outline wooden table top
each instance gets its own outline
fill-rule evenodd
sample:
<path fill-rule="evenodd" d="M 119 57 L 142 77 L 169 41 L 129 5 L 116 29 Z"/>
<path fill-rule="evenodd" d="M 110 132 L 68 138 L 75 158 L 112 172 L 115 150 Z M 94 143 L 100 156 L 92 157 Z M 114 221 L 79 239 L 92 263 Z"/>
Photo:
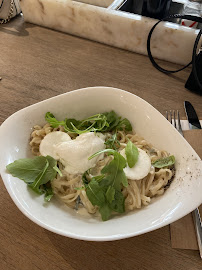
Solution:
<path fill-rule="evenodd" d="M 168 76 L 155 70 L 147 57 L 104 45 L 23 22 L 22 17 L 18 17 L 8 24 L 0 26 L 0 78 L 0 96 L 1 100 L 0 123 L 16 111 L 30 105 L 62 93 L 89 86 L 108 86 L 115 87 L 129 91 L 141 97 L 150 103 L 164 115 L 166 110 L 179 109 L 182 117 L 185 117 L 183 106 L 184 100 L 189 100 L 196 108 L 198 115 L 202 117 L 202 97 L 185 90 L 184 85 L 191 70 L 186 70 L 172 76 Z M 86 242 L 63 237 L 48 231 L 35 224 L 23 215 L 13 203 L 4 186 L 0 180 L 0 270 L 33 270 L 38 269 L 59 270 L 86 269 L 90 270 L 115 269 L 168 270 L 172 269 L 185 270 L 198 270 L 202 268 L 202 262 L 197 251 L 171 249 L 169 226 L 160 229 L 137 237 L 113 242 Z M 163 63 L 164 67 L 173 68 L 173 64 Z"/>

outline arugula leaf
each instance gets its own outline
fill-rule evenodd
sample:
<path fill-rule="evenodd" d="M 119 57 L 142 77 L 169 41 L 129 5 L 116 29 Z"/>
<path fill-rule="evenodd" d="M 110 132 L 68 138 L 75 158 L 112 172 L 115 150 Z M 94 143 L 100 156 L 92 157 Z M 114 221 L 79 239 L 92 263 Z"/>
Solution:
<path fill-rule="evenodd" d="M 50 156 L 46 156 L 47 161 L 48 159 L 49 165 L 45 174 L 41 183 L 41 184 L 45 184 L 50 181 L 51 181 L 56 177 L 57 171 L 56 172 L 55 168 L 57 164 L 57 161 L 53 158 Z"/>
<path fill-rule="evenodd" d="M 40 190 L 41 183 L 46 172 L 49 165 L 49 163 L 46 159 L 46 164 L 42 172 L 41 173 L 35 180 L 32 184 L 29 184 L 29 187 L 34 191 L 39 194 L 42 194 L 43 192 L 41 188 Z"/>
<path fill-rule="evenodd" d="M 103 114 L 97 114 L 83 120 L 79 121 L 75 119 L 65 119 L 65 131 L 67 131 L 79 134 L 86 133 L 84 132 L 100 131 L 106 126 L 108 126 L 108 124 L 106 120 L 106 116 Z"/>
<path fill-rule="evenodd" d="M 99 184 L 94 178 L 93 181 L 92 179 L 86 188 L 86 193 L 89 199 L 94 206 L 96 205 L 101 207 L 102 206 L 105 204 L 105 196 L 103 191 L 99 185 Z"/>
<path fill-rule="evenodd" d="M 115 191 L 114 187 L 110 186 L 109 186 L 106 193 L 106 198 L 109 203 L 113 203 L 112 202 L 114 199 Z"/>
<path fill-rule="evenodd" d="M 126 176 L 123 170 L 122 175 L 122 183 L 124 187 L 127 187 L 128 185 L 128 181 Z"/>
<path fill-rule="evenodd" d="M 131 168 L 136 164 L 138 160 L 139 152 L 136 146 L 129 140 L 126 146 L 125 151 L 126 156 L 127 160 L 127 162 L 130 168 Z"/>
<path fill-rule="evenodd" d="M 70 132 L 74 133 L 75 131 L 74 132 L 74 127 L 76 127 L 82 122 L 75 120 L 77 119 L 65 119 L 65 124 L 64 128 L 66 132 Z"/>
<path fill-rule="evenodd" d="M 50 194 L 48 193 L 50 192 L 46 193 L 45 192 L 44 200 L 47 202 L 49 202 L 53 196 L 54 195 L 53 192 Z"/>
<path fill-rule="evenodd" d="M 106 149 L 99 151 L 94 154 L 88 158 L 89 160 L 102 153 L 107 153 L 114 156 L 114 159 L 102 169 L 101 173 L 104 174 L 108 175 L 108 179 L 107 181 L 118 190 L 122 189 L 121 188 L 121 183 L 125 186 L 129 185 L 128 184 L 127 179 L 123 170 L 126 166 L 126 161 L 124 157 L 119 153 L 116 151 L 112 149 Z"/>
<path fill-rule="evenodd" d="M 118 152 L 114 151 L 113 153 L 114 159 L 102 169 L 101 173 L 104 174 L 106 174 L 109 182 L 115 189 L 120 191 L 122 186 L 120 185 L 122 184 L 125 186 L 127 186 L 127 179 L 125 174 L 123 170 L 126 166 L 126 161 L 124 157 L 120 154 Z"/>
<path fill-rule="evenodd" d="M 127 118 L 124 118 L 124 119 L 120 121 L 116 128 L 117 130 L 121 130 L 132 131 L 132 126 L 130 122 Z"/>
<path fill-rule="evenodd" d="M 51 181 L 56 177 L 57 171 L 55 170 L 57 162 L 56 160 L 49 156 L 43 157 L 45 156 L 40 156 L 30 159 L 20 159 L 15 161 L 7 166 L 8 171 L 15 177 L 17 177 L 27 183 L 30 188 L 35 192 L 39 194 L 45 193 L 45 201 L 49 201 L 53 195 L 52 189 L 50 185 L 50 181 Z"/>
<path fill-rule="evenodd" d="M 52 126 L 50 127 L 56 128 L 61 125 L 62 126 L 66 125 L 65 124 L 65 123 L 64 121 L 60 121 L 56 120 L 56 119 L 52 113 L 48 112 L 45 114 L 45 120 Z"/>
<path fill-rule="evenodd" d="M 107 144 L 108 148 L 112 149 L 117 150 L 117 149 L 116 145 L 120 145 L 120 143 L 117 138 L 117 133 L 113 134 L 111 138 L 108 139 L 105 143 L 106 146 Z"/>
<path fill-rule="evenodd" d="M 152 163 L 153 166 L 157 168 L 161 168 L 169 166 L 174 165 L 175 161 L 175 157 L 173 155 L 171 156 L 167 156 L 169 157 L 159 159 Z"/>
<path fill-rule="evenodd" d="M 62 175 L 62 173 L 59 168 L 55 165 L 53 168 L 61 177 Z"/>
<path fill-rule="evenodd" d="M 116 131 L 121 130 L 132 131 L 132 127 L 130 122 L 127 118 L 121 119 L 121 117 L 120 117 L 113 111 L 105 113 L 104 114 L 106 115 L 108 123 L 109 123 L 109 128 L 105 128 L 104 132 L 105 131 L 109 131 L 118 130 Z"/>
<path fill-rule="evenodd" d="M 97 114 L 82 120 L 70 119 L 67 118 L 63 121 L 59 121 L 55 118 L 53 114 L 49 112 L 46 113 L 45 118 L 47 122 L 52 126 L 50 127 L 56 128 L 61 125 L 62 126 L 64 126 L 64 130 L 67 132 L 75 133 L 80 134 L 87 132 L 97 132 L 101 131 L 104 132 L 116 130 L 122 130 L 124 129 L 128 131 L 133 129 L 128 119 L 124 118 L 125 119 L 122 119 L 113 111 L 105 113 L 101 114 Z"/>
<path fill-rule="evenodd" d="M 111 203 L 110 206 L 113 211 L 120 213 L 124 213 L 125 211 L 125 199 L 121 191 L 117 191 L 117 189 L 115 192 L 114 199 Z"/>
<path fill-rule="evenodd" d="M 41 156 L 31 159 L 27 158 L 28 159 L 20 159 L 13 162 L 6 166 L 7 169 L 13 176 L 18 178 L 22 180 L 26 183 L 33 183 L 37 177 L 39 177 L 43 170 L 46 165 L 47 161 L 45 157 Z"/>
<path fill-rule="evenodd" d="M 35 192 L 39 194 L 43 193 L 40 188 L 41 185 L 48 183 L 48 182 L 53 180 L 56 176 L 57 172 L 54 168 L 56 167 L 57 161 L 50 156 L 46 156 L 47 163 L 42 172 L 31 185 L 29 185 Z"/>
<path fill-rule="evenodd" d="M 80 125 L 79 128 L 86 125 L 88 126 L 90 122 L 90 124 L 92 124 L 95 130 L 93 131 L 100 131 L 106 126 L 108 127 L 109 124 L 107 123 L 107 119 L 105 115 L 103 114 L 97 114 L 95 115 L 94 115 L 86 119 L 82 120 Z"/>
<path fill-rule="evenodd" d="M 99 211 L 102 217 L 102 220 L 105 221 L 106 221 L 110 218 L 111 214 L 111 209 L 108 204 L 105 204 L 99 208 Z"/>
<path fill-rule="evenodd" d="M 95 176 L 91 178 L 94 179 L 98 182 L 99 182 L 106 176 L 104 175 L 97 175 L 99 176 Z"/>
<path fill-rule="evenodd" d="M 54 194 L 51 186 L 49 182 L 48 184 L 42 186 L 44 187 L 42 187 L 43 193 L 45 193 L 44 198 L 45 201 L 48 202 L 50 201 Z"/>
<path fill-rule="evenodd" d="M 109 112 L 104 113 L 105 117 L 106 116 L 108 124 L 108 127 L 105 127 L 104 131 L 109 131 L 107 132 L 114 130 L 115 130 L 116 126 L 119 124 L 121 117 L 117 117 L 119 116 L 113 111 Z"/>
<path fill-rule="evenodd" d="M 104 176 L 102 175 L 93 177 L 90 182 L 88 181 L 87 176 L 89 174 L 87 170 L 82 176 L 83 183 L 86 190 L 86 194 L 93 206 L 97 205 L 103 221 L 107 220 L 109 217 L 111 213 L 111 211 L 108 205 L 107 206 L 107 201 L 106 201 L 104 189 L 100 186 L 99 181 L 101 181 L 102 180 Z"/>
<path fill-rule="evenodd" d="M 93 205 L 97 205 L 103 221 L 107 220 L 110 216 L 112 211 L 122 213 L 126 210 L 124 204 L 125 200 L 123 195 L 121 191 L 122 186 L 127 186 L 128 182 L 125 174 L 123 169 L 126 165 L 126 160 L 121 154 L 116 151 L 112 149 L 105 149 L 92 155 L 89 159 L 91 159 L 96 156 L 102 153 L 107 153 L 114 156 L 114 159 L 102 169 L 101 173 L 102 173 L 98 181 L 92 179 L 86 186 L 86 193 L 89 199 Z M 90 185 L 90 191 L 88 190 Z"/>

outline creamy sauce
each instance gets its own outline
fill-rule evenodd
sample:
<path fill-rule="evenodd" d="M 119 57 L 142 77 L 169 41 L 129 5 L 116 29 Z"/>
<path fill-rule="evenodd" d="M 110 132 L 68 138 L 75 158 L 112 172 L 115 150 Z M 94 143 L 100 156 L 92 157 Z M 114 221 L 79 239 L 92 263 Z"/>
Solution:
<path fill-rule="evenodd" d="M 105 136 L 101 134 L 90 132 L 87 133 L 84 133 L 80 135 L 73 140 L 61 143 L 57 145 L 56 146 L 56 152 L 60 159 L 60 162 L 65 166 L 64 170 L 68 173 L 73 174 L 79 173 L 83 173 L 87 170 L 94 167 L 96 164 L 98 160 L 103 159 L 104 155 L 105 154 L 101 154 L 97 156 L 90 160 L 88 160 L 89 157 L 95 153 L 106 148 L 104 142 L 106 141 L 104 140 Z"/>
<path fill-rule="evenodd" d="M 40 145 L 40 153 L 44 156 L 49 155 L 55 159 L 60 161 L 64 165 L 64 169 L 67 173 L 74 174 L 78 174 L 76 173 L 82 174 L 87 170 L 94 167 L 98 161 L 104 157 L 104 153 L 99 155 L 90 160 L 87 159 L 95 153 L 101 150 L 105 149 L 105 138 L 104 134 L 91 132 L 84 133 L 78 136 L 72 140 L 68 134 L 64 132 L 56 131 L 49 134 L 45 136 Z"/>
<path fill-rule="evenodd" d="M 54 131 L 56 132 L 52 132 L 46 135 L 42 141 L 41 141 L 39 150 L 42 156 L 46 156 L 48 155 L 52 157 L 57 160 L 59 160 L 59 156 L 56 154 L 55 149 L 56 151 L 55 147 L 58 143 L 70 141 L 71 139 L 71 138 L 67 133 L 60 131 Z"/>

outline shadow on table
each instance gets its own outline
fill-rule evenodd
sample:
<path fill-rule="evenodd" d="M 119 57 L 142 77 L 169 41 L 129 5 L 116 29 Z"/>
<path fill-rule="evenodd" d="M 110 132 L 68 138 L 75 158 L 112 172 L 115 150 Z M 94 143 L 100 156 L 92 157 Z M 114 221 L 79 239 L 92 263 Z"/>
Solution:
<path fill-rule="evenodd" d="M 5 24 L 0 25 L 0 32 L 1 32 L 12 35 L 16 36 L 20 36 L 24 37 L 29 35 L 29 32 L 27 30 L 28 28 L 32 28 L 36 26 L 34 24 L 26 23 L 24 22 L 23 17 L 22 15 L 18 15 L 18 16 L 14 18 L 9 22 Z"/>

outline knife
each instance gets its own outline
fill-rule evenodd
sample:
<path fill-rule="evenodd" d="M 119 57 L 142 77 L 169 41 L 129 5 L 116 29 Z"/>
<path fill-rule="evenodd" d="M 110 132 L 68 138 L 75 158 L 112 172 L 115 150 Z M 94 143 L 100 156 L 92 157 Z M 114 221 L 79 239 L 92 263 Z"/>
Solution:
<path fill-rule="evenodd" d="M 197 114 L 194 108 L 190 102 L 189 101 L 185 101 L 184 104 L 186 114 L 188 119 L 190 131 L 192 129 L 202 129 L 201 125 L 198 118 Z M 199 210 L 197 207 L 192 213 L 192 214 L 194 221 L 197 238 L 199 249 L 201 259 L 202 257 L 202 223 Z"/>
<path fill-rule="evenodd" d="M 189 124 L 189 128 L 192 129 L 200 129 L 202 128 L 200 123 L 196 112 L 194 108 L 190 102 L 189 101 L 185 101 L 184 104 L 185 110 L 188 120 Z"/>

